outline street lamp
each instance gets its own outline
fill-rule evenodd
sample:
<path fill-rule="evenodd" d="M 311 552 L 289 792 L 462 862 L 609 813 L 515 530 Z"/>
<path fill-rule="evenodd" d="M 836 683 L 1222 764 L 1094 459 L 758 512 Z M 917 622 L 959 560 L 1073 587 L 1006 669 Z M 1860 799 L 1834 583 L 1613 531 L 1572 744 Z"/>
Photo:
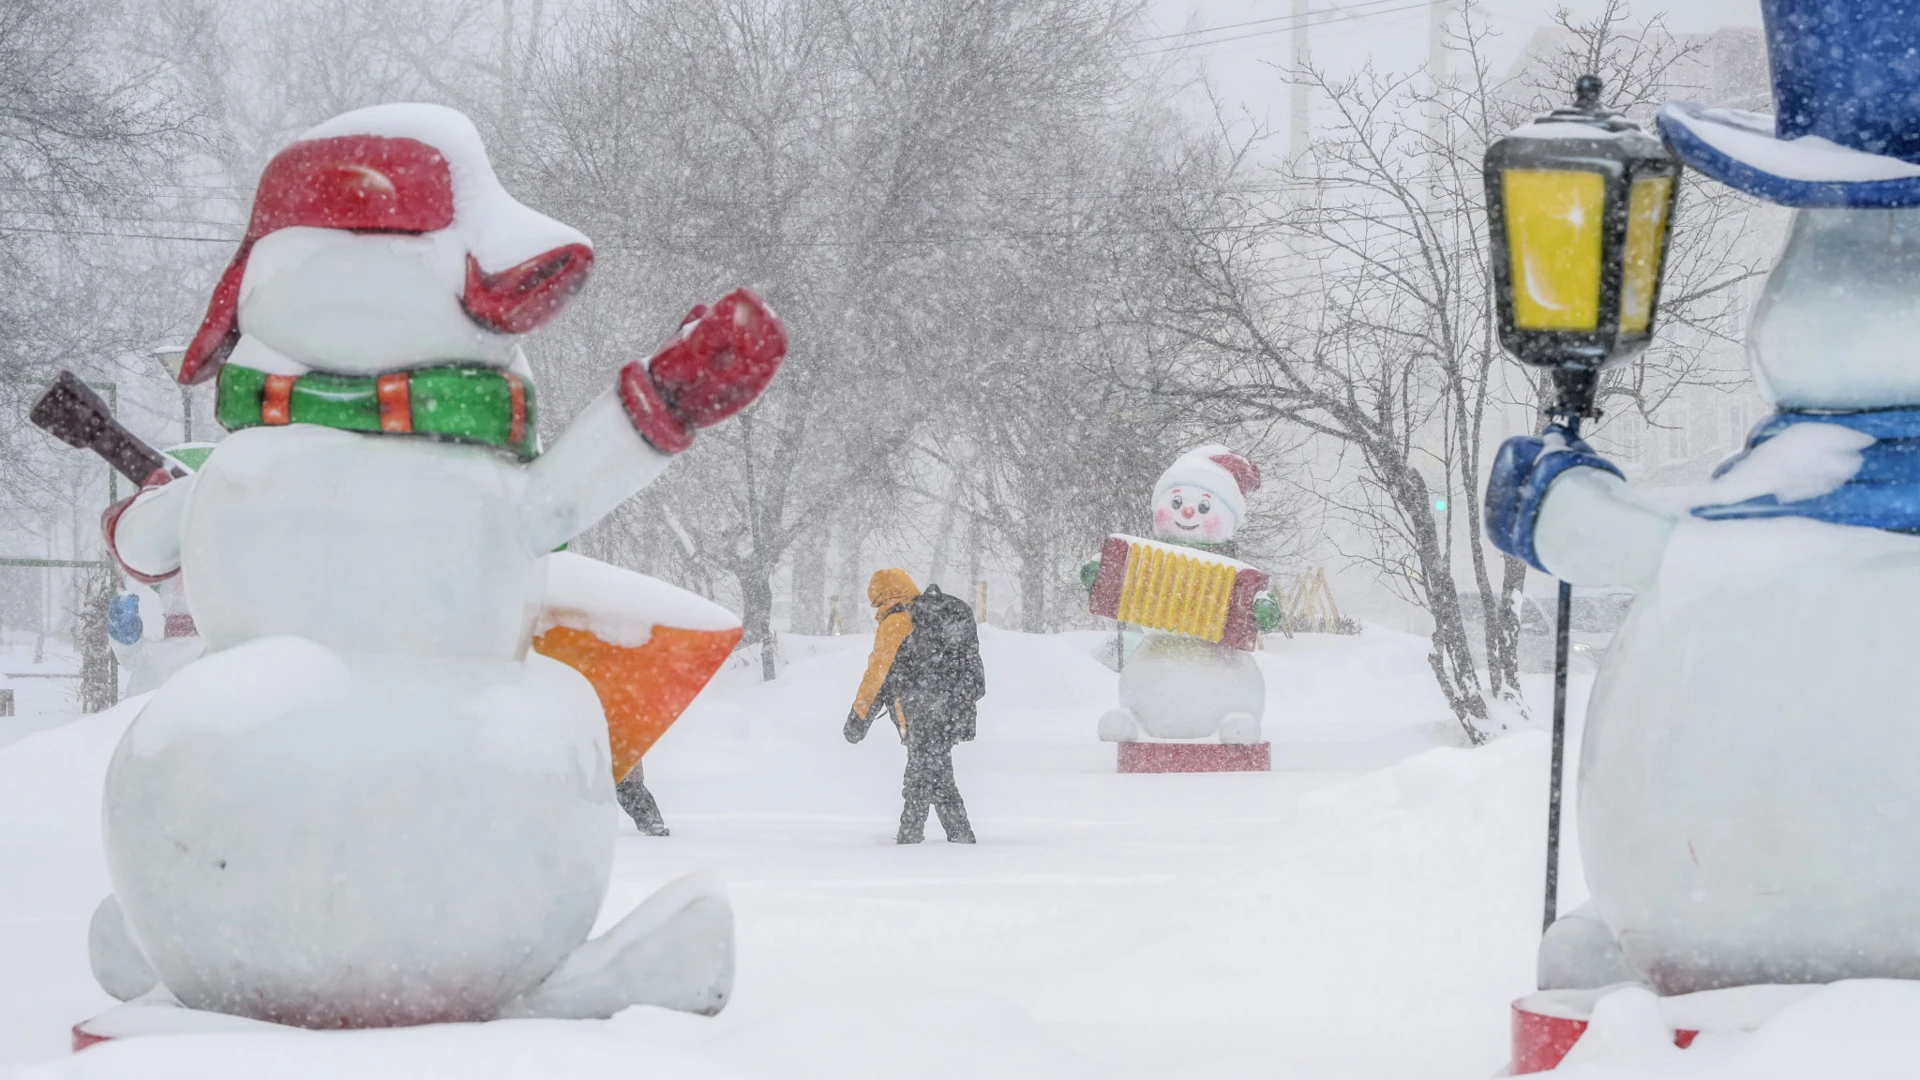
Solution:
<path fill-rule="evenodd" d="M 1600 106 L 1601 79 L 1587 74 L 1577 81 L 1575 104 L 1549 113 L 1489 144 L 1483 161 L 1500 344 L 1521 362 L 1552 371 L 1557 396 L 1550 412 L 1574 424 L 1591 413 L 1598 372 L 1636 357 L 1650 341 L 1680 168 L 1661 141 L 1618 113 Z"/>
<path fill-rule="evenodd" d="M 1582 419 L 1598 415 L 1593 405 L 1600 371 L 1638 356 L 1651 339 L 1681 166 L 1659 139 L 1600 103 L 1602 81 L 1591 73 L 1576 80 L 1575 102 L 1491 142 L 1483 166 L 1499 334 L 1502 347 L 1523 363 L 1550 371 L 1555 393 L 1547 414 L 1576 441 Z M 1550 928 L 1557 916 L 1557 885 L 1570 633 L 1571 586 L 1562 581 L 1558 588 L 1553 722 L 1544 925 Z"/>

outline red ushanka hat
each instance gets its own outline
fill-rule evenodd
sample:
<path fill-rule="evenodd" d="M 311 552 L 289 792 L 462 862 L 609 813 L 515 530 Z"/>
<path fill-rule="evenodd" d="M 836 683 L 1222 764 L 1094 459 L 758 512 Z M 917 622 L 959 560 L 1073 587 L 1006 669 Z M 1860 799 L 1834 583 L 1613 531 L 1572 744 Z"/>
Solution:
<path fill-rule="evenodd" d="M 586 281 L 594 259 L 588 239 L 577 231 L 519 203 L 499 185 L 473 123 L 458 111 L 438 105 L 393 104 L 352 111 L 311 129 L 273 158 L 262 172 L 247 231 L 234 257 L 216 285 L 204 321 L 186 351 L 176 379 L 185 385 L 213 377 L 239 339 L 238 300 L 251 249 L 258 240 L 282 228 L 304 226 L 364 232 L 419 234 L 456 229 L 468 254 L 462 304 L 479 325 L 504 334 L 525 334 L 549 321 Z"/>

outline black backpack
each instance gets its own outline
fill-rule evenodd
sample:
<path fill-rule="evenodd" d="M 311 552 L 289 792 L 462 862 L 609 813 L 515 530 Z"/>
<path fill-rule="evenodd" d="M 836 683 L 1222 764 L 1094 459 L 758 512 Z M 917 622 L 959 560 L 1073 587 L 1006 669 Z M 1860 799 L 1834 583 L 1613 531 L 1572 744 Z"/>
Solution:
<path fill-rule="evenodd" d="M 888 680 L 903 697 L 935 696 L 953 704 L 970 706 L 985 695 L 984 668 L 980 652 L 978 631 L 971 606 L 963 600 L 943 593 L 936 585 L 931 585 L 909 605 L 913 628 L 900 647 Z M 973 738 L 970 724 L 962 739 Z"/>

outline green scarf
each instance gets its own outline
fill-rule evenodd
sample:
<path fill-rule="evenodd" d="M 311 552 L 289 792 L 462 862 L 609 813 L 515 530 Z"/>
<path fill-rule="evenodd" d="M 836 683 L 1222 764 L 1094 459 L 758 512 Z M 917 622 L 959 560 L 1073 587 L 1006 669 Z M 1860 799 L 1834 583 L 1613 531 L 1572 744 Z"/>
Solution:
<path fill-rule="evenodd" d="M 503 449 L 525 462 L 537 456 L 535 403 L 532 385 L 515 374 L 483 366 L 449 365 L 365 376 L 312 372 L 298 376 L 269 375 L 256 369 L 228 364 L 220 369 L 216 398 L 216 419 L 228 430 L 299 423 L 367 433 L 409 434 Z"/>

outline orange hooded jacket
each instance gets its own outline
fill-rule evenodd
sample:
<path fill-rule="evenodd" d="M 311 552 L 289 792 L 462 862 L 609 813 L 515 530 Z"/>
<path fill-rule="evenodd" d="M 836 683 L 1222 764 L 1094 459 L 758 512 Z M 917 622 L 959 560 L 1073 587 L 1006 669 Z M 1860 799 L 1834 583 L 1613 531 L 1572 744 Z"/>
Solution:
<path fill-rule="evenodd" d="M 901 644 L 913 629 L 909 606 L 921 593 L 906 571 L 896 568 L 878 570 L 869 581 L 868 595 L 879 625 L 866 672 L 857 691 L 853 712 L 863 721 L 867 720 L 890 671 Z M 896 695 L 890 705 L 894 722 L 904 738 L 907 722 Z"/>

